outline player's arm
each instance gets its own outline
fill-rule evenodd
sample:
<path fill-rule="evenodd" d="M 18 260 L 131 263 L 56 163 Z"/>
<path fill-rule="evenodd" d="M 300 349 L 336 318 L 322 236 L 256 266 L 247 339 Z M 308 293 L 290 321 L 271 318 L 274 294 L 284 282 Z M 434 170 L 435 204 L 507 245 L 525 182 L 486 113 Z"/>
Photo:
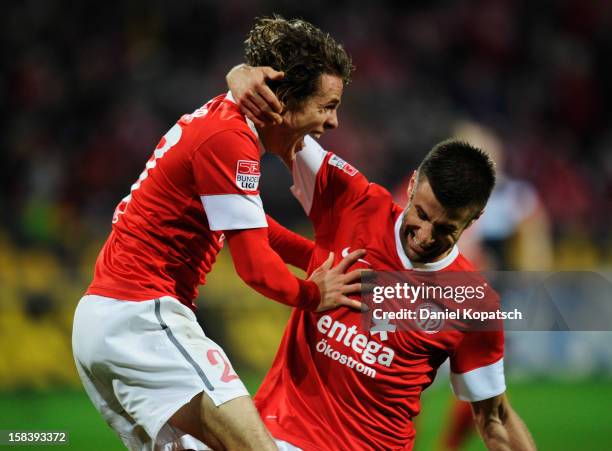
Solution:
<path fill-rule="evenodd" d="M 523 421 L 513 409 L 512 409 L 505 393 L 488 399 L 480 401 L 472 402 L 472 408 L 475 422 L 478 430 L 488 450 L 503 451 L 526 451 L 535 450 L 536 446 L 532 437 Z"/>
<path fill-rule="evenodd" d="M 192 159 L 196 187 L 200 195 L 209 227 L 214 231 L 223 231 L 227 239 L 237 273 L 247 284 L 265 296 L 282 303 L 310 310 L 325 310 L 343 304 L 359 309 L 360 303 L 349 298 L 345 294 L 361 290 L 361 284 L 354 281 L 361 276 L 359 271 L 343 274 L 348 266 L 364 255 L 363 251 L 356 252 L 334 268 L 329 265 L 312 274 L 309 280 L 299 279 L 290 272 L 279 255 L 270 246 L 268 235 L 268 225 L 258 189 L 259 177 L 259 160 L 257 144 L 248 132 L 241 130 L 224 130 L 212 136 L 195 150 Z"/>
<path fill-rule="evenodd" d="M 274 125 L 282 123 L 282 118 L 280 115 L 282 108 L 281 102 L 277 98 L 267 84 L 268 80 L 274 81 L 282 79 L 285 73 L 276 71 L 270 67 L 263 67 L 255 68 L 244 64 L 240 64 L 231 69 L 227 75 L 226 80 L 232 91 L 238 104 L 245 115 L 259 127 L 263 127 L 268 124 Z M 248 80 L 249 82 L 242 82 Z"/>
<path fill-rule="evenodd" d="M 298 234 L 285 228 L 268 215 L 266 215 L 268 226 L 268 238 L 271 248 L 281 257 L 284 262 L 297 267 L 305 271 L 307 271 L 314 247 L 314 242 L 305 238 Z"/>
<path fill-rule="evenodd" d="M 361 303 L 347 297 L 347 294 L 361 291 L 361 285 L 358 281 L 361 277 L 362 270 L 354 270 L 346 274 L 343 273 L 366 253 L 362 250 L 354 251 L 341 261 L 337 266 L 332 268 L 333 254 L 331 254 L 327 261 L 313 272 L 308 280 L 303 280 L 296 277 L 289 271 L 278 254 L 270 248 L 268 240 L 268 231 L 264 228 L 255 229 L 229 230 L 225 232 L 236 271 L 243 281 L 261 294 L 284 304 L 308 310 L 322 311 L 342 305 L 360 309 Z"/>
<path fill-rule="evenodd" d="M 451 385 L 454 393 L 460 400 L 471 402 L 474 418 L 480 434 L 489 450 L 535 450 L 535 445 L 527 429 L 516 413 L 512 409 L 505 394 L 506 388 L 504 372 L 504 334 L 502 329 L 493 331 L 475 331 L 466 333 L 463 339 L 451 357 Z"/>

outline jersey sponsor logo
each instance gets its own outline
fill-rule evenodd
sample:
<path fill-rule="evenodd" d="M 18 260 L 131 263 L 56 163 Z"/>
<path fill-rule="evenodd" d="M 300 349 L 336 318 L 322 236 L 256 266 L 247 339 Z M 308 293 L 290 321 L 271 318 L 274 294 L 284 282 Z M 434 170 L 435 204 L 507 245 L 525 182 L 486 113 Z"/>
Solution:
<path fill-rule="evenodd" d="M 316 351 L 360 373 L 375 379 L 377 371 L 369 365 L 379 364 L 386 367 L 390 367 L 395 355 L 394 350 L 373 340 L 369 340 L 364 334 L 357 333 L 357 326 L 353 325 L 349 328 L 343 323 L 339 321 L 334 321 L 330 315 L 323 315 L 317 323 L 317 330 L 326 337 L 318 341 L 315 347 Z M 351 349 L 359 356 L 359 360 L 343 353 L 334 348 L 334 341 Z"/>
<path fill-rule="evenodd" d="M 260 175 L 259 162 L 250 160 L 240 160 L 237 162 L 236 177 L 236 184 L 240 189 L 248 191 L 257 191 Z"/>
<path fill-rule="evenodd" d="M 328 161 L 328 165 L 334 166 L 346 173 L 350 176 L 354 176 L 358 172 L 356 168 L 351 165 L 341 158 L 334 154 L 330 158 Z"/>
<path fill-rule="evenodd" d="M 350 247 L 345 247 L 341 252 L 342 257 L 345 258 L 349 255 L 350 251 Z M 356 261 L 361 262 L 369 266 L 371 266 L 371 264 L 363 259 L 361 259 L 361 258 Z"/>

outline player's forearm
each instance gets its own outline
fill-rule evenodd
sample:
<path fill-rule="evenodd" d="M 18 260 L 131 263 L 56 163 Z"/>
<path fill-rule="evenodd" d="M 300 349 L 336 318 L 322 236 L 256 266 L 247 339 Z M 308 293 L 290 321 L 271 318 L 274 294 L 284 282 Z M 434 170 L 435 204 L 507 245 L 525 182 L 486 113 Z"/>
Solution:
<path fill-rule="evenodd" d="M 314 242 L 305 238 L 300 235 L 285 228 L 268 215 L 266 215 L 268 226 L 268 235 L 270 246 L 282 259 L 286 263 L 288 263 L 301 269 L 307 271 L 314 247 Z"/>
<path fill-rule="evenodd" d="M 495 451 L 529 451 L 536 450 L 536 446 L 532 437 L 524 423 L 509 405 L 502 408 L 499 417 L 492 419 L 480 419 L 476 416 L 476 423 L 481 436 L 488 450 Z"/>
<path fill-rule="evenodd" d="M 225 232 L 236 270 L 241 279 L 251 287 L 263 295 L 284 304 L 308 310 L 314 310 L 318 307 L 320 300 L 320 294 L 317 285 L 313 282 L 297 278 L 286 267 L 280 256 L 269 247 L 266 228 Z"/>

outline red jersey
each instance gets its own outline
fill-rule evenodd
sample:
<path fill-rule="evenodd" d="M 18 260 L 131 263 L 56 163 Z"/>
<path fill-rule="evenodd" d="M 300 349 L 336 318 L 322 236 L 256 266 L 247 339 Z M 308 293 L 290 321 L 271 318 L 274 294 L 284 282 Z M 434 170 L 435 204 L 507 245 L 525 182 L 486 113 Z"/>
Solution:
<path fill-rule="evenodd" d="M 420 393 L 432 383 L 438 367 L 449 357 L 451 361 L 451 381 L 454 392 L 461 400 L 474 401 L 490 398 L 505 392 L 503 368 L 503 332 L 471 332 L 453 331 L 436 333 L 367 331 L 361 328 L 361 314 L 346 307 L 320 313 L 293 310 L 277 355 L 255 398 L 261 417 L 273 436 L 306 450 L 412 449 L 415 435 L 412 420 L 419 412 Z M 315 230 L 315 247 L 310 265 L 311 271 L 322 263 L 332 250 L 339 260 L 351 250 L 362 248 L 367 250 L 366 256 L 355 265 L 380 271 L 402 271 L 415 269 L 403 251 L 399 238 L 402 210 L 383 187 L 371 183 L 353 167 L 334 154 L 325 151 L 313 140 L 307 137 L 305 148 L 297 156 L 293 166 L 294 183 L 292 190 L 313 222 Z M 470 271 L 474 268 L 454 247 L 448 256 L 439 261 L 421 266 L 418 270 L 441 271 Z"/>
<path fill-rule="evenodd" d="M 223 242 L 223 231 L 266 227 L 267 223 L 258 190 L 260 157 L 260 146 L 255 128 L 249 125 L 229 94 L 218 96 L 191 114 L 183 115 L 160 141 L 137 181 L 131 187 L 130 194 L 121 201 L 115 210 L 111 233 L 97 259 L 94 278 L 87 293 L 128 300 L 145 300 L 168 295 L 193 308 L 198 285 L 204 283 L 206 274 L 210 271 Z"/>

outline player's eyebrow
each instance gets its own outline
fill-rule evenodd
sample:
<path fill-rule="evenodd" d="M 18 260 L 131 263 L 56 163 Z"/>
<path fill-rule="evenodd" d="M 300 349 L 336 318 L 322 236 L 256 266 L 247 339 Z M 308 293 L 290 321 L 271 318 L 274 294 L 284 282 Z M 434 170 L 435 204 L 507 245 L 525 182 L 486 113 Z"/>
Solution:
<path fill-rule="evenodd" d="M 441 223 L 443 224 L 434 224 L 435 227 L 440 230 L 445 231 L 443 232 L 454 233 L 457 229 L 457 227 L 455 225 L 446 223 Z"/>
<path fill-rule="evenodd" d="M 337 106 L 342 102 L 336 97 L 332 98 L 323 102 L 321 102 L 321 106 Z"/>
<path fill-rule="evenodd" d="M 425 220 L 429 220 L 429 216 L 423 209 L 420 205 L 415 205 L 415 208 L 417 211 L 418 216 Z"/>
<path fill-rule="evenodd" d="M 432 222 L 433 226 L 438 229 L 449 233 L 453 233 L 457 230 L 457 226 L 455 224 L 447 223 L 440 223 Z M 425 211 L 420 205 L 415 205 L 415 209 L 416 209 L 418 214 L 421 219 L 429 221 L 430 219 L 429 215 Z"/>

